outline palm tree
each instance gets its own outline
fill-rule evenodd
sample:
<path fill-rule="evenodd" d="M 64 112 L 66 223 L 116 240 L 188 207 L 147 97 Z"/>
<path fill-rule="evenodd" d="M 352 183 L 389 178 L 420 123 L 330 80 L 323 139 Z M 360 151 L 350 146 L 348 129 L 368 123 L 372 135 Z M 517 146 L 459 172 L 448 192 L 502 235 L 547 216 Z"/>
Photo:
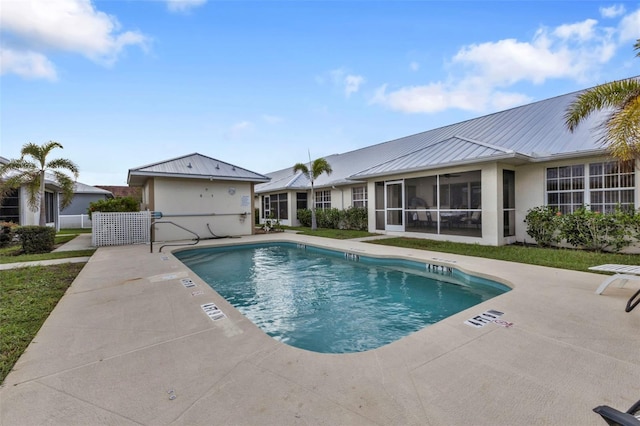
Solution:
<path fill-rule="evenodd" d="M 565 114 L 565 124 L 572 133 L 584 119 L 597 110 L 610 109 L 611 111 L 602 124 L 605 131 L 603 141 L 607 146 L 612 156 L 620 160 L 625 161 L 640 158 L 640 78 L 631 78 L 624 80 L 611 82 L 595 87 L 584 92 L 569 106 Z M 634 45 L 636 56 L 640 58 L 640 38 Z"/>
<path fill-rule="evenodd" d="M 67 159 L 54 159 L 47 162 L 47 157 L 54 148 L 64 148 L 59 142 L 50 141 L 40 146 L 33 143 L 28 143 L 23 146 L 20 159 L 11 160 L 0 167 L 0 180 L 0 202 L 7 193 L 22 186 L 26 186 L 27 190 L 29 207 L 35 212 L 39 209 L 39 226 L 46 226 L 46 208 L 43 204 L 45 196 L 45 173 L 51 173 L 62 190 L 61 208 L 68 206 L 71 202 L 74 195 L 74 183 L 78 176 L 79 171 L 75 163 Z M 73 173 L 73 180 L 61 170 L 67 170 Z"/>
<path fill-rule="evenodd" d="M 330 175 L 332 172 L 332 168 L 325 158 L 319 158 L 309 163 L 309 166 L 303 163 L 296 163 L 293 168 L 293 173 L 301 172 L 308 178 L 311 184 L 312 201 L 311 205 L 312 217 L 312 230 L 317 230 L 317 225 L 315 209 L 315 198 L 314 181 L 323 173 Z"/>

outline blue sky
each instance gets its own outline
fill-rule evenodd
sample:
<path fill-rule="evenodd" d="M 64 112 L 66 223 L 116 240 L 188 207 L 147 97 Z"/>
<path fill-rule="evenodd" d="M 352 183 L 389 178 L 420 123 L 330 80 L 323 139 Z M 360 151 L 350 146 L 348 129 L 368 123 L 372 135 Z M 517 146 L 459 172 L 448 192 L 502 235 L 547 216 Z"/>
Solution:
<path fill-rule="evenodd" d="M 174 0 L 168 1 L 0 0 L 0 156 L 16 159 L 23 144 L 57 141 L 65 147 L 54 154 L 75 161 L 80 168 L 80 182 L 92 185 L 125 185 L 128 169 L 196 152 L 263 174 L 307 160 L 309 150 L 313 158 L 348 151 L 626 77 L 640 75 L 640 58 L 634 58 L 633 44 L 640 36 L 640 2 L 556 1 L 250 1 Z"/>

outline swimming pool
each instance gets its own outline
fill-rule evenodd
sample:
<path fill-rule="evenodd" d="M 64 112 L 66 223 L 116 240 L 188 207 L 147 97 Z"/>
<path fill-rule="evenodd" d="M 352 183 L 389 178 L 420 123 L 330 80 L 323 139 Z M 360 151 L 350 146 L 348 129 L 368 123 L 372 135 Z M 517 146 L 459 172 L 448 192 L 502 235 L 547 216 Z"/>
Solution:
<path fill-rule="evenodd" d="M 185 264 L 237 309 L 269 335 L 292 346 L 321 353 L 343 353 L 358 352 L 374 349 L 399 339 L 428 325 L 510 290 L 507 286 L 493 281 L 468 275 L 456 269 L 401 259 L 381 259 L 293 243 L 266 243 L 192 249 L 176 252 L 175 256 Z"/>

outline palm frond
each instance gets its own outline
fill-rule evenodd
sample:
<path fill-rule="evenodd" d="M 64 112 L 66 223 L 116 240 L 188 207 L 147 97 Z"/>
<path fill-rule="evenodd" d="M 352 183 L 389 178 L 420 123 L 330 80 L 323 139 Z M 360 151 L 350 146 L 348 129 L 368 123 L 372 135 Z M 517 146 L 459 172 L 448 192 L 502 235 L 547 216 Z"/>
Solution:
<path fill-rule="evenodd" d="M 52 172 L 62 191 L 62 198 L 60 204 L 61 209 L 63 209 L 69 205 L 70 205 L 75 194 L 74 193 L 75 182 L 69 176 L 62 172 L 58 171 L 52 171 Z"/>
<path fill-rule="evenodd" d="M 306 164 L 302 163 L 296 163 L 293 167 L 293 173 L 301 172 L 308 177 L 309 177 L 309 169 Z"/>
<path fill-rule="evenodd" d="M 54 170 L 57 169 L 63 169 L 71 171 L 76 179 L 78 178 L 79 170 L 77 165 L 73 162 L 67 159 L 56 159 L 52 160 L 46 164 L 46 169 Z"/>
<path fill-rule="evenodd" d="M 640 92 L 640 80 L 632 79 L 628 79 L 604 84 L 593 88 L 584 92 L 578 96 L 576 100 L 570 105 L 565 114 L 565 123 L 569 130 L 573 132 L 578 125 L 589 116 L 596 111 L 605 109 L 614 108 L 629 102 L 630 98 L 637 97 Z"/>

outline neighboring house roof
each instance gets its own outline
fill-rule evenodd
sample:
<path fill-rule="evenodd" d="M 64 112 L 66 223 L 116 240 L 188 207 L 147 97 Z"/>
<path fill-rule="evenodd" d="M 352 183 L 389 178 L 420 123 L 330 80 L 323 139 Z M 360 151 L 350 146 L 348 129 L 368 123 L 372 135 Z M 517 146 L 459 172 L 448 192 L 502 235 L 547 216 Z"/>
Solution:
<path fill-rule="evenodd" d="M 102 185 L 97 185 L 96 188 L 101 188 L 108 191 L 112 193 L 114 197 L 132 197 L 137 199 L 141 199 L 141 187 L 118 186 Z"/>
<path fill-rule="evenodd" d="M 78 182 L 74 182 L 74 194 L 102 194 L 107 196 L 113 199 L 113 194 L 109 191 L 98 187 L 92 186 Z"/>
<path fill-rule="evenodd" d="M 336 154 L 325 157 L 333 170 L 331 176 L 321 175 L 315 183 L 315 187 L 326 187 L 343 184 L 352 184 L 356 181 L 374 177 L 421 170 L 425 170 L 498 160 L 517 164 L 542 161 L 569 156 L 573 157 L 606 153 L 602 143 L 602 121 L 607 115 L 608 111 L 596 111 L 584 120 L 573 133 L 567 129 L 564 116 L 568 107 L 582 91 L 567 94 L 420 133 L 341 154 Z M 300 187 L 302 182 L 296 180 L 292 167 L 267 174 L 273 181 L 255 186 L 257 194 Z M 306 182 L 304 188 L 311 186 Z"/>
<path fill-rule="evenodd" d="M 127 184 L 134 186 L 140 186 L 144 185 L 145 181 L 151 177 L 167 177 L 201 179 L 216 180 L 229 180 L 253 182 L 268 182 L 271 178 L 225 162 L 196 153 L 188 155 L 132 169 L 129 170 Z"/>

